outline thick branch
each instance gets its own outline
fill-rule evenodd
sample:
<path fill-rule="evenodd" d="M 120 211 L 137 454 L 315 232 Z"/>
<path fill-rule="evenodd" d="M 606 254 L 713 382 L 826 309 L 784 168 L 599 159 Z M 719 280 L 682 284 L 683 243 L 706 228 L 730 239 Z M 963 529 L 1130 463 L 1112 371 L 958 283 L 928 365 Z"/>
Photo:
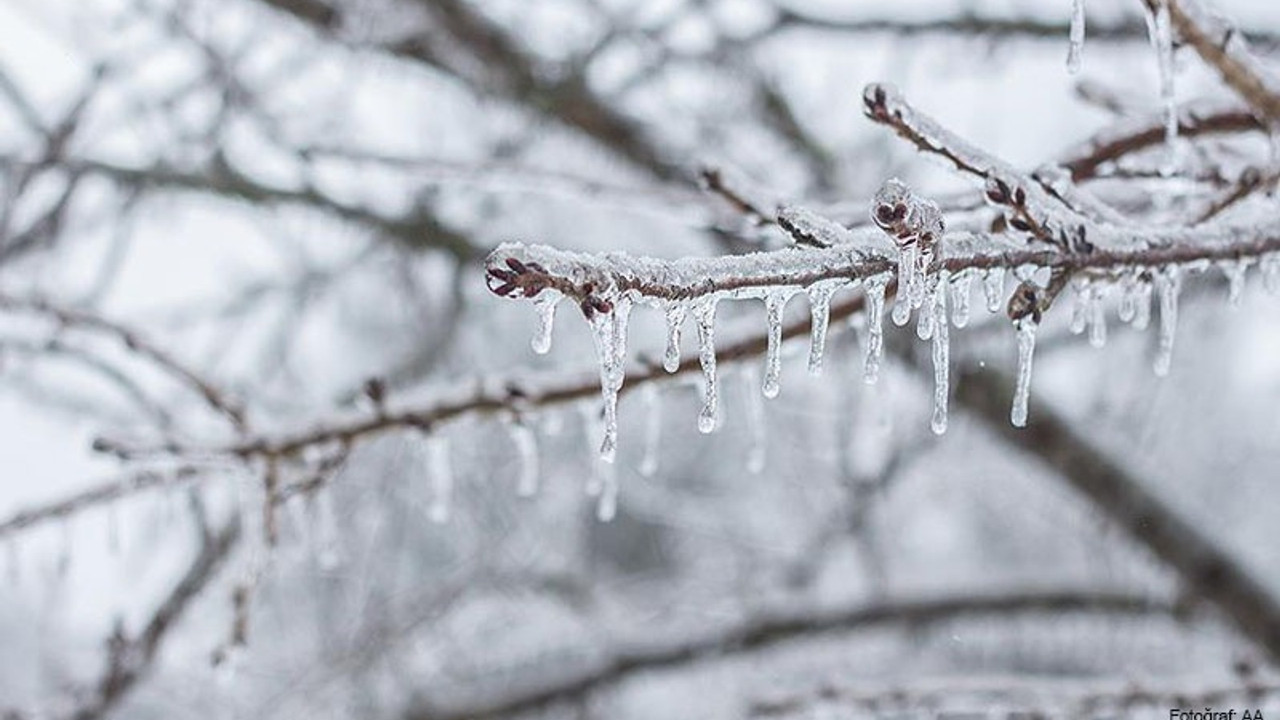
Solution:
<path fill-rule="evenodd" d="M 163 642 L 191 603 L 207 586 L 240 537 L 240 525 L 237 516 L 225 528 L 206 538 L 197 557 L 174 589 L 154 613 L 144 629 L 134 638 L 126 638 L 122 632 L 112 639 L 108 669 L 100 681 L 94 698 L 69 716 L 75 720 L 95 720 L 106 716 L 121 703 L 133 687 L 148 673 Z"/>
<path fill-rule="evenodd" d="M 1190 596 L 1212 603 L 1248 638 L 1265 650 L 1273 661 L 1280 661 L 1280 604 L 1257 579 L 1195 525 L 1183 519 L 1143 485 L 1140 479 L 1078 431 L 1074 425 L 1041 403 L 1023 430 L 1008 423 L 1008 409 L 1012 401 L 1013 380 L 996 371 L 962 367 L 958 369 L 956 401 L 983 419 L 997 434 L 1054 469 L 1060 476 L 1135 539 L 1178 572 Z"/>
<path fill-rule="evenodd" d="M 1170 604 L 1144 597 L 1115 592 L 1070 590 L 1059 592 L 1031 592 L 1002 595 L 961 596 L 911 600 L 888 600 L 881 603 L 834 610 L 816 610 L 763 618 L 720 633 L 666 646 L 620 650 L 598 667 L 579 676 L 541 687 L 512 692 L 465 708 L 436 709 L 425 707 L 413 708 L 406 717 L 427 720 L 454 720 L 496 717 L 517 713 L 542 711 L 555 704 L 579 699 L 637 673 L 670 670 L 732 654 L 763 651 L 785 642 L 883 624 L 920 625 L 962 617 L 1030 613 L 1090 612 L 1120 616 L 1167 616 L 1175 610 Z"/>

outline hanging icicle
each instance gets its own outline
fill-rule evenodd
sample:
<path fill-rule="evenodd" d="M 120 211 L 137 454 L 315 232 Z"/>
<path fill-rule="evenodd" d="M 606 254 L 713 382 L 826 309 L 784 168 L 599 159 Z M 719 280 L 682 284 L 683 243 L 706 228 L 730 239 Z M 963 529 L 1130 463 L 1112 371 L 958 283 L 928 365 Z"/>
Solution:
<path fill-rule="evenodd" d="M 537 322 L 531 344 L 532 350 L 538 354 L 546 354 L 551 347 L 556 308 L 563 295 L 556 290 L 548 288 L 537 295 L 533 301 L 537 315 Z"/>
<path fill-rule="evenodd" d="M 704 434 L 713 432 L 716 428 L 718 419 L 718 393 L 716 373 L 716 354 L 714 334 L 717 297 L 711 296 L 698 301 L 693 310 L 698 331 L 699 349 L 699 360 L 703 375 L 703 405 L 698 418 L 698 430 Z"/>
<path fill-rule="evenodd" d="M 815 284 L 808 289 L 808 296 L 811 308 L 811 341 L 808 362 L 808 370 L 811 375 L 820 375 L 822 371 L 829 320 L 831 298 L 839 283 L 822 281 Z"/>
<path fill-rule="evenodd" d="M 517 482 L 517 494 L 521 497 L 530 497 L 536 494 L 538 490 L 540 477 L 540 467 L 537 436 L 531 427 L 518 420 L 507 423 L 510 435 L 517 454 L 518 469 Z"/>
<path fill-rule="evenodd" d="M 888 274 L 867 278 L 864 284 L 866 296 L 867 320 L 867 339 L 864 364 L 864 383 L 874 384 L 878 381 L 883 352 L 883 313 L 885 298 L 885 291 L 889 278 Z"/>
<path fill-rule="evenodd" d="M 972 280 L 973 276 L 971 272 L 963 272 L 949 282 L 950 291 L 952 295 L 950 300 L 952 325 L 960 330 L 968 325 L 970 314 L 970 301 Z"/>
<path fill-rule="evenodd" d="M 667 306 L 665 311 L 667 330 L 667 339 L 663 363 L 664 368 L 669 374 L 677 371 L 681 361 L 680 342 L 681 332 L 688 310 L 687 304 L 682 301 L 672 301 Z"/>
<path fill-rule="evenodd" d="M 617 449 L 617 408 L 618 394 L 624 382 L 625 372 L 627 331 L 629 317 L 632 305 L 630 298 L 624 295 L 614 300 L 611 313 L 597 312 L 591 319 L 592 334 L 595 343 L 600 374 L 603 403 L 603 437 L 600 448 L 600 456 L 607 462 L 614 462 Z"/>
<path fill-rule="evenodd" d="M 1178 164 L 1177 150 L 1178 114 L 1176 97 L 1173 31 L 1168 0 L 1155 0 L 1156 8 L 1147 12 L 1147 22 L 1149 38 L 1157 56 L 1161 100 L 1164 108 L 1165 122 L 1165 140 L 1169 159 L 1162 169 L 1162 174 L 1171 175 L 1176 171 Z"/>
<path fill-rule="evenodd" d="M 1002 306 L 1005 271 L 1004 267 L 994 267 L 985 271 L 983 275 L 983 285 L 984 297 L 988 312 L 995 313 L 1000 311 Z"/>
<path fill-rule="evenodd" d="M 1015 391 L 1011 413 L 1011 423 L 1017 427 L 1025 427 L 1027 423 L 1033 360 L 1036 337 L 1037 324 L 1031 317 L 1027 316 L 1015 322 L 1017 337 L 1018 359 Z"/>
<path fill-rule="evenodd" d="M 448 441 L 440 435 L 432 434 L 425 437 L 426 469 L 430 479 L 432 490 L 429 509 L 429 518 L 436 523 L 445 523 L 450 518 L 454 480 L 449 451 Z"/>
<path fill-rule="evenodd" d="M 644 477 L 651 477 L 657 472 L 659 465 L 659 451 L 663 421 L 662 414 L 662 398 L 656 382 L 648 382 L 641 390 L 646 420 L 646 433 L 639 471 Z"/>
<path fill-rule="evenodd" d="M 948 421 L 949 380 L 949 364 L 950 360 L 946 286 L 948 281 L 947 271 L 942 270 L 936 282 L 939 286 L 933 292 L 933 306 L 932 357 L 934 368 L 934 405 L 931 428 L 934 433 L 940 435 L 946 432 Z"/>
<path fill-rule="evenodd" d="M 1173 265 L 1164 268 L 1156 274 L 1155 279 L 1160 308 L 1160 321 L 1157 353 L 1153 367 L 1155 374 L 1162 377 L 1167 375 L 1170 369 L 1176 334 L 1178 307 L 1178 298 L 1181 286 L 1180 268 Z"/>
<path fill-rule="evenodd" d="M 783 313 L 787 302 L 794 292 L 790 290 L 773 290 L 765 298 L 767 321 L 767 346 L 764 377 L 761 390 L 766 397 L 773 398 L 779 394 L 780 389 L 782 331 Z"/>
<path fill-rule="evenodd" d="M 1085 0 L 1072 0 L 1071 19 L 1069 38 L 1069 49 L 1067 61 L 1067 67 L 1070 74 L 1076 74 L 1080 71 L 1086 32 Z"/>

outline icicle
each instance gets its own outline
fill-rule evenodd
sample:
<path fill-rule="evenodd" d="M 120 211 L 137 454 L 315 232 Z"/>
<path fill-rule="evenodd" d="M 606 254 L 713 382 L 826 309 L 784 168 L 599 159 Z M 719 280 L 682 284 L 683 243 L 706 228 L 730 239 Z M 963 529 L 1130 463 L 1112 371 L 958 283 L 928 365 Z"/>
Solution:
<path fill-rule="evenodd" d="M 924 340 L 930 339 L 934 334 L 936 302 L 936 295 L 945 294 L 945 290 L 936 276 L 931 278 L 922 278 L 921 284 L 929 283 L 929 286 L 921 290 L 922 303 L 917 321 L 916 333 L 918 338 Z"/>
<path fill-rule="evenodd" d="M 1143 280 L 1139 280 L 1136 289 L 1136 311 L 1134 316 L 1132 326 L 1138 330 L 1145 330 L 1150 324 L 1152 302 L 1151 297 L 1153 288 L 1151 282 Z"/>
<path fill-rule="evenodd" d="M 767 436 L 765 411 L 763 399 L 755 390 L 758 380 L 756 369 L 748 367 L 743 373 L 744 387 L 744 397 L 747 404 L 746 417 L 749 428 L 748 436 L 750 443 L 746 461 L 746 470 L 752 474 L 758 474 L 763 471 L 766 461 Z"/>
<path fill-rule="evenodd" d="M 333 502 L 333 489 L 323 488 L 314 493 L 312 501 L 313 524 L 316 529 L 314 539 L 319 567 L 323 570 L 334 570 L 343 564 L 337 517 Z"/>
<path fill-rule="evenodd" d="M 1003 267 L 995 267 L 986 270 L 983 275 L 983 288 L 987 310 L 992 313 L 1000 312 L 1003 299 L 1003 291 L 1005 271 Z"/>
<path fill-rule="evenodd" d="M 617 469 L 612 463 L 598 462 L 595 468 L 598 478 L 597 482 L 599 490 L 596 513 L 597 519 L 601 522 L 610 522 L 615 518 L 617 509 L 618 486 Z"/>
<path fill-rule="evenodd" d="M 681 361 L 680 342 L 681 331 L 688 309 L 686 303 L 675 301 L 669 304 L 666 309 L 667 341 L 663 364 L 665 370 L 669 373 L 677 372 Z"/>
<path fill-rule="evenodd" d="M 1126 276 L 1122 281 L 1122 286 L 1121 297 L 1118 309 L 1118 317 L 1123 322 L 1132 322 L 1137 312 L 1138 286 L 1141 280 L 1132 276 Z"/>
<path fill-rule="evenodd" d="M 538 294 L 533 301 L 537 314 L 537 322 L 531 344 L 532 350 L 538 354 L 546 354 L 550 350 L 552 343 L 552 335 L 556 308 L 563 295 L 554 289 L 547 289 Z"/>
<path fill-rule="evenodd" d="M 1016 322 L 1018 353 L 1018 363 L 1015 393 L 1011 413 L 1011 423 L 1017 427 L 1025 427 L 1027 422 L 1033 359 L 1036 337 L 1037 323 L 1028 315 Z"/>
<path fill-rule="evenodd" d="M 1089 342 L 1092 347 L 1100 349 L 1106 345 L 1107 333 L 1104 296 L 1102 287 L 1095 284 L 1089 288 L 1088 295 L 1089 327 Z"/>
<path fill-rule="evenodd" d="M 611 313 L 596 313 L 591 322 L 600 370 L 604 423 L 600 454 L 606 462 L 613 462 L 616 457 L 617 445 L 617 407 L 618 393 L 623 384 L 625 373 L 627 326 L 632 303 L 628 297 L 618 297 Z"/>
<path fill-rule="evenodd" d="M 811 341 L 808 362 L 808 370 L 811 375 L 820 375 L 822 370 L 829 319 L 830 301 L 835 289 L 835 285 L 827 282 L 819 282 L 808 288 L 808 296 L 811 307 Z"/>
<path fill-rule="evenodd" d="M 1181 282 L 1180 271 L 1177 266 L 1168 266 L 1156 274 L 1156 283 L 1160 306 L 1160 322 L 1157 355 L 1154 362 L 1154 370 L 1157 376 L 1166 376 L 1170 370 L 1177 323 L 1178 304 Z"/>
<path fill-rule="evenodd" d="M 1280 254 L 1271 254 L 1263 257 L 1260 264 L 1263 280 L 1264 288 L 1270 293 L 1275 294 L 1280 291 Z"/>
<path fill-rule="evenodd" d="M 1067 61 L 1068 72 L 1074 75 L 1078 73 L 1081 66 L 1083 46 L 1085 41 L 1086 23 L 1084 0 L 1072 0 L 1072 5 L 1068 56 Z"/>
<path fill-rule="evenodd" d="M 1247 259 L 1241 259 L 1220 262 L 1219 266 L 1226 277 L 1229 285 L 1228 296 L 1228 301 L 1231 308 L 1236 309 L 1240 308 L 1247 276 L 1247 270 L 1250 263 Z"/>
<path fill-rule="evenodd" d="M 425 446 L 427 469 L 431 484 L 432 494 L 429 510 L 429 518 L 436 523 L 445 523 L 450 517 L 453 486 L 453 477 L 447 439 L 437 435 L 430 435 L 425 438 Z"/>
<path fill-rule="evenodd" d="M 780 387 L 782 331 L 783 310 L 791 295 L 791 291 L 772 291 L 765 298 L 767 318 L 767 332 L 768 342 L 762 392 L 767 398 L 775 398 L 779 393 Z"/>
<path fill-rule="evenodd" d="M 1088 325 L 1089 315 L 1089 302 L 1091 290 L 1088 281 L 1082 278 L 1072 279 L 1071 284 L 1074 294 L 1069 329 L 1072 334 L 1078 335 L 1083 333 Z"/>
<path fill-rule="evenodd" d="M 950 301 L 952 324 L 957 328 L 966 328 L 970 315 L 970 302 L 972 278 L 973 274 L 966 272 L 959 275 L 952 280 L 949 285 L 952 296 Z"/>
<path fill-rule="evenodd" d="M 1147 22 L 1150 41 L 1156 53 L 1160 83 L 1160 95 L 1164 107 L 1165 121 L 1165 140 L 1171 161 L 1161 171 L 1171 175 L 1177 166 L 1176 147 L 1178 128 L 1178 117 L 1176 101 L 1173 35 L 1168 0 L 1156 0 L 1157 8 L 1147 13 Z"/>
<path fill-rule="evenodd" d="M 948 281 L 947 272 L 942 270 L 937 281 L 938 288 L 933 291 L 933 314 L 934 321 L 932 355 L 935 382 L 934 395 L 934 406 L 931 427 L 934 433 L 940 435 L 946 432 L 948 421 L 949 378 L 949 335 L 947 313 L 947 293 L 944 288 Z"/>
<path fill-rule="evenodd" d="M 867 341 L 864 364 L 864 383 L 875 384 L 878 380 L 883 350 L 883 312 L 886 286 L 888 282 L 888 275 L 880 275 L 866 279 L 864 286 L 866 292 L 867 324 Z"/>
<path fill-rule="evenodd" d="M 712 297 L 700 300 L 693 309 L 698 331 L 699 349 L 699 361 L 702 369 L 704 382 L 703 389 L 703 405 L 698 418 L 698 430 L 704 434 L 712 432 L 716 429 L 718 409 L 718 392 L 716 380 L 716 353 L 714 341 L 716 298 Z"/>
<path fill-rule="evenodd" d="M 898 326 L 905 326 L 909 320 L 912 308 L 911 295 L 911 289 L 916 281 L 915 274 L 917 262 L 917 254 L 916 247 L 913 243 L 899 248 L 896 302 L 892 314 L 893 323 Z"/>
<path fill-rule="evenodd" d="M 646 421 L 646 433 L 642 458 L 638 471 L 645 477 L 652 477 L 656 472 L 659 465 L 659 446 L 661 438 L 662 420 L 662 400 L 657 383 L 649 382 L 642 390 Z"/>
<path fill-rule="evenodd" d="M 540 467 L 537 437 L 532 428 L 520 421 L 508 423 L 509 432 L 517 453 L 518 469 L 517 494 L 521 497 L 530 497 L 537 493 L 539 485 Z"/>

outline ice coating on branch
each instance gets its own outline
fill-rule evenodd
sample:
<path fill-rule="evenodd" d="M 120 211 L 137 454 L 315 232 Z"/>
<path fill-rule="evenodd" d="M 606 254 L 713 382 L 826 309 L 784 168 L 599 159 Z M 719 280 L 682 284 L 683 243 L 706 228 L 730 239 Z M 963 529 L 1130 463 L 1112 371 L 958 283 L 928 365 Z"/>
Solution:
<path fill-rule="evenodd" d="M 651 477 L 657 472 L 659 465 L 659 448 L 663 420 L 662 415 L 662 398 L 656 383 L 650 382 L 643 386 L 641 391 L 643 404 L 645 408 L 646 428 L 642 458 L 638 469 L 642 476 Z"/>
<path fill-rule="evenodd" d="M 694 305 L 693 312 L 698 331 L 699 353 L 699 361 L 703 375 L 703 405 L 698 418 L 698 430 L 704 434 L 713 432 L 716 428 L 718 412 L 718 398 L 715 339 L 714 340 L 716 304 L 717 299 L 712 296 L 700 300 Z"/>
<path fill-rule="evenodd" d="M 687 313 L 688 308 L 686 303 L 678 301 L 668 302 L 665 311 L 667 334 L 667 340 L 664 355 L 663 366 L 667 373 L 673 373 L 678 370 L 681 358 L 680 347 L 680 340 L 681 332 Z"/>
<path fill-rule="evenodd" d="M 856 246 L 858 239 L 854 232 L 813 211 L 793 205 L 785 205 L 778 209 L 776 219 L 780 227 L 788 233 L 799 244 L 817 247 L 832 247 L 837 245 Z"/>
<path fill-rule="evenodd" d="M 765 397 L 774 398 L 780 393 L 782 330 L 783 313 L 786 304 L 795 292 L 789 289 L 771 291 L 765 298 L 767 321 L 767 346 L 764 375 L 761 389 Z"/>
<path fill-rule="evenodd" d="M 886 287 L 889 280 L 889 275 L 880 275 L 867 278 L 864 283 L 867 317 L 866 321 L 867 339 L 864 363 L 864 383 L 875 384 L 878 380 L 883 353 L 883 313 Z"/>
<path fill-rule="evenodd" d="M 1068 71 L 1073 75 L 1079 72 L 1081 65 L 1083 47 L 1085 40 L 1086 28 L 1085 5 L 1084 0 L 1072 0 L 1069 46 L 1067 65 Z"/>
<path fill-rule="evenodd" d="M 1173 33 L 1168 0 L 1156 0 L 1155 9 L 1148 9 L 1146 16 L 1150 42 L 1156 53 L 1160 84 L 1160 96 L 1163 104 L 1165 120 L 1165 138 L 1171 162 L 1163 170 L 1170 173 L 1175 169 L 1175 148 L 1178 130 L 1178 113 L 1176 101 Z"/>
<path fill-rule="evenodd" d="M 1025 427 L 1027 423 L 1032 369 L 1036 337 L 1037 323 L 1028 316 L 1016 321 L 1017 348 L 1018 358 L 1015 391 L 1010 418 L 1013 425 L 1017 427 Z"/>
<path fill-rule="evenodd" d="M 448 442 L 444 437 L 432 434 L 427 436 L 424 441 L 424 450 L 426 457 L 426 468 L 431 484 L 432 496 L 430 500 L 429 515 L 432 522 L 441 523 L 448 521 L 451 510 L 454 481 Z"/>
<path fill-rule="evenodd" d="M 970 306 L 971 288 L 973 275 L 969 272 L 963 272 L 949 282 L 951 297 L 950 301 L 951 309 L 951 317 L 954 327 L 963 328 L 967 326 L 970 315 Z"/>
<path fill-rule="evenodd" d="M 807 292 L 811 308 L 811 339 L 808 363 L 808 370 L 811 375 L 820 375 L 822 371 L 829 320 L 830 302 L 832 295 L 841 282 L 819 282 L 810 287 Z"/>
<path fill-rule="evenodd" d="M 532 428 L 521 422 L 509 422 L 508 427 L 511 438 L 517 454 L 518 466 L 517 494 L 521 497 L 529 497 L 537 493 L 539 484 L 540 468 L 537 438 Z"/>
<path fill-rule="evenodd" d="M 1160 308 L 1160 321 L 1157 354 L 1154 362 L 1153 369 L 1157 376 L 1166 376 L 1170 369 L 1176 334 L 1179 295 L 1181 286 L 1180 267 L 1171 264 L 1157 272 L 1155 276 L 1156 290 L 1158 295 Z"/>
<path fill-rule="evenodd" d="M 597 312 L 590 319 L 600 372 L 603 406 L 603 438 L 600 448 L 601 458 L 606 462 L 612 463 L 616 457 L 618 428 L 617 423 L 617 406 L 618 394 L 624 382 L 625 374 L 627 327 L 632 304 L 629 297 L 621 295 L 612 302 L 613 307 L 611 313 Z"/>
<path fill-rule="evenodd" d="M 747 406 L 745 415 L 748 426 L 748 435 L 750 442 L 746 463 L 746 470 L 752 474 L 758 474 L 763 471 L 766 463 L 767 435 L 766 419 L 763 399 L 756 389 L 759 383 L 758 370 L 748 365 L 742 375 L 744 387 L 743 394 Z"/>
<path fill-rule="evenodd" d="M 993 267 L 985 271 L 983 275 L 983 289 L 987 310 L 992 313 L 1000 312 L 1003 300 L 1003 291 L 1005 271 L 1004 267 Z"/>
<path fill-rule="evenodd" d="M 1244 258 L 1219 262 L 1219 267 L 1228 281 L 1228 301 L 1231 308 L 1236 309 L 1240 307 L 1247 276 L 1247 270 L 1252 261 Z"/>
<path fill-rule="evenodd" d="M 895 178 L 884 183 L 876 195 L 872 206 L 871 217 L 876 226 L 892 238 L 898 251 L 897 263 L 898 277 L 897 301 L 893 311 L 893 321 L 900 326 L 905 325 L 910 317 L 911 310 L 924 307 L 928 313 L 932 309 L 931 294 L 937 288 L 936 276 L 939 265 L 936 258 L 945 228 L 941 211 L 936 203 L 916 196 L 905 184 Z"/>
<path fill-rule="evenodd" d="M 948 421 L 949 374 L 950 355 L 947 310 L 947 292 L 940 288 L 932 292 L 933 308 L 932 358 L 934 369 L 934 404 L 931 428 L 934 433 L 940 435 L 946 432 Z M 938 284 L 945 284 L 947 280 L 947 271 L 941 271 Z"/>
<path fill-rule="evenodd" d="M 551 348 L 556 307 L 562 298 L 562 294 L 552 288 L 544 291 L 534 298 L 534 303 L 537 314 L 537 321 L 531 344 L 532 350 L 538 354 L 546 354 Z"/>

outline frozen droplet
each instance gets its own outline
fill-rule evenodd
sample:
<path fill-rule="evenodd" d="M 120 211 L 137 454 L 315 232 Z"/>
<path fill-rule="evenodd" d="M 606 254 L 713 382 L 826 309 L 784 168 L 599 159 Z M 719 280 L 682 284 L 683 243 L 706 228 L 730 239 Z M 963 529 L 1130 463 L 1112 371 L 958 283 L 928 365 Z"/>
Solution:
<path fill-rule="evenodd" d="M 1240 259 L 1220 262 L 1219 266 L 1228 281 L 1228 301 L 1231 308 L 1235 309 L 1240 307 L 1247 278 L 1247 270 L 1251 261 L 1242 258 Z"/>
<path fill-rule="evenodd" d="M 1173 264 L 1156 273 L 1155 279 L 1160 308 L 1160 321 L 1157 353 L 1153 367 L 1156 376 L 1166 376 L 1170 369 L 1176 334 L 1179 295 L 1181 284 L 1181 277 L 1179 268 Z"/>
<path fill-rule="evenodd" d="M 950 359 L 947 311 L 947 293 L 945 289 L 947 274 L 945 270 L 940 273 L 938 281 L 939 287 L 932 293 L 934 325 L 932 337 L 932 357 L 934 368 L 934 404 L 931 428 L 934 433 L 940 435 L 946 432 L 948 421 L 949 381 L 949 365 Z"/>
<path fill-rule="evenodd" d="M 929 283 L 928 287 L 924 289 L 921 294 L 923 300 L 917 320 L 916 334 L 919 339 L 927 340 L 933 337 L 935 324 L 935 312 L 937 306 L 935 296 L 940 294 L 945 295 L 944 289 L 939 284 L 937 277 L 923 279 L 922 283 Z"/>
<path fill-rule="evenodd" d="M 1033 359 L 1035 346 L 1037 325 L 1031 317 L 1027 316 L 1016 322 L 1018 360 L 1015 392 L 1011 412 L 1011 423 L 1017 427 L 1025 427 L 1027 422 Z"/>
<path fill-rule="evenodd" d="M 552 343 L 552 337 L 556 308 L 562 297 L 561 293 L 552 289 L 547 289 L 538 294 L 533 301 L 537 314 L 537 322 L 531 344 L 532 350 L 538 354 L 545 354 L 550 350 Z"/>
<path fill-rule="evenodd" d="M 950 303 L 952 324 L 957 328 L 963 328 L 967 325 L 970 315 L 970 302 L 972 279 L 972 273 L 965 272 L 952 279 L 949 284 L 951 295 Z"/>
<path fill-rule="evenodd" d="M 765 410 L 763 399 L 755 390 L 758 382 L 757 372 L 749 367 L 743 372 L 744 388 L 743 396 L 747 405 L 745 414 L 749 430 L 750 446 L 747 453 L 746 466 L 749 473 L 758 474 L 763 471 L 766 461 L 767 435 Z"/>
<path fill-rule="evenodd" d="M 1085 41 L 1086 27 L 1085 5 L 1083 0 L 1072 0 L 1069 46 L 1067 65 L 1069 73 L 1077 74 L 1081 68 L 1083 47 Z"/>
<path fill-rule="evenodd" d="M 1132 322 L 1136 314 L 1136 308 L 1138 292 L 1137 286 L 1141 281 L 1137 278 L 1127 274 L 1121 281 L 1121 295 L 1118 308 L 1118 317 L 1123 322 Z"/>
<path fill-rule="evenodd" d="M 992 313 L 1000 312 L 1003 299 L 1003 291 L 1005 272 L 1004 267 L 993 267 L 983 272 L 983 289 L 987 310 Z"/>
<path fill-rule="evenodd" d="M 811 375 L 820 375 L 822 371 L 829 320 L 830 300 L 836 288 L 834 284 L 827 282 L 819 282 L 808 289 L 808 296 L 811 308 L 811 339 L 808 363 L 808 370 Z"/>
<path fill-rule="evenodd" d="M 667 330 L 667 339 L 663 364 L 664 369 L 669 373 L 677 372 L 681 361 L 680 344 L 681 331 L 689 308 L 686 303 L 679 301 L 673 301 L 667 305 L 665 313 Z"/>
<path fill-rule="evenodd" d="M 454 482 L 448 443 L 444 437 L 437 435 L 428 435 L 425 439 L 425 446 L 427 469 L 431 484 L 432 492 L 429 509 L 429 518 L 436 523 L 445 523 L 449 518 L 451 510 L 453 486 Z"/>
<path fill-rule="evenodd" d="M 791 291 L 772 291 L 765 298 L 767 321 L 767 347 L 762 392 L 766 397 L 773 398 L 779 394 L 780 388 L 782 332 L 783 313 L 786 305 L 791 296 Z"/>
<path fill-rule="evenodd" d="M 659 466 L 659 447 L 661 438 L 662 422 L 662 398 L 657 384 L 651 381 L 644 386 L 641 392 L 645 409 L 646 425 L 646 432 L 641 462 L 638 471 L 645 477 L 650 477 L 655 474 Z"/>
<path fill-rule="evenodd" d="M 716 376 L 716 354 L 714 334 L 715 329 L 716 297 L 708 297 L 700 300 L 694 305 L 693 312 L 698 331 L 699 351 L 699 360 L 703 375 L 703 405 L 698 418 L 698 430 L 704 434 L 712 432 L 716 429 L 718 409 L 718 392 Z"/>
<path fill-rule="evenodd" d="M 905 326 L 909 320 L 912 308 L 911 295 L 911 288 L 915 282 L 915 273 L 917 261 L 916 245 L 912 243 L 899 248 L 896 301 L 892 314 L 893 323 L 898 326 Z"/>
<path fill-rule="evenodd" d="M 881 275 L 867 278 L 864 284 L 866 295 L 867 321 L 867 340 L 864 363 L 864 381 L 868 384 L 875 384 L 878 380 L 883 352 L 883 312 L 885 297 L 885 289 L 889 279 L 889 275 Z"/>
<path fill-rule="evenodd" d="M 537 436 L 531 427 L 521 421 L 508 423 L 509 432 L 517 454 L 518 467 L 517 494 L 521 497 L 529 497 L 537 493 L 539 484 L 540 472 L 540 467 Z"/>

